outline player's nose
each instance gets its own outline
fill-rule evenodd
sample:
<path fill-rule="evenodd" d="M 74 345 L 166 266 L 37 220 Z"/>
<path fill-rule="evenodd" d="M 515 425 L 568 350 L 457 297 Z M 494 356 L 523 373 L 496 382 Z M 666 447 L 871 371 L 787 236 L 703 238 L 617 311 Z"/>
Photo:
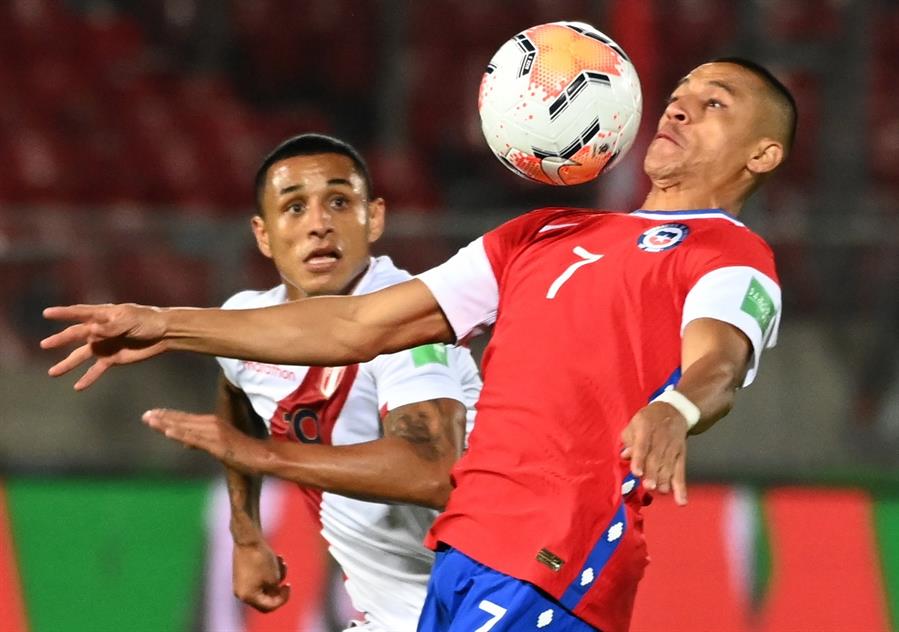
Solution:
<path fill-rule="evenodd" d="M 325 205 L 317 201 L 310 203 L 306 215 L 308 233 L 312 236 L 323 237 L 334 230 L 332 213 Z"/>
<path fill-rule="evenodd" d="M 687 105 L 682 98 L 669 102 L 663 114 L 663 118 L 668 121 L 675 121 L 681 123 L 689 122 L 691 117 Z"/>

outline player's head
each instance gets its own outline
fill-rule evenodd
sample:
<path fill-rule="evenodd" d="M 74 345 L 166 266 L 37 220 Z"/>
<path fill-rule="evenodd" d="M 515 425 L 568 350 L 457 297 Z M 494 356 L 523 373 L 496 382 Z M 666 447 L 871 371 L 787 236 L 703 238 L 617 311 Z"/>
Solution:
<path fill-rule="evenodd" d="M 794 142 L 797 114 L 795 101 L 788 89 L 765 68 L 749 60 L 730 57 L 716 59 L 695 68 L 677 84 L 659 121 L 657 134 L 647 150 L 644 167 L 656 187 L 696 183 L 714 190 L 732 188 L 740 199 L 747 197 L 763 179 L 783 162 Z"/>
<path fill-rule="evenodd" d="M 385 204 L 382 198 L 371 199 L 371 182 L 366 163 L 354 148 L 341 140 L 320 134 L 304 134 L 285 140 L 264 159 L 257 172 L 255 180 L 257 214 L 251 222 L 260 252 L 273 260 L 288 289 L 288 296 L 292 299 L 308 296 L 347 293 L 369 264 L 370 244 L 380 238 L 384 225 Z"/>

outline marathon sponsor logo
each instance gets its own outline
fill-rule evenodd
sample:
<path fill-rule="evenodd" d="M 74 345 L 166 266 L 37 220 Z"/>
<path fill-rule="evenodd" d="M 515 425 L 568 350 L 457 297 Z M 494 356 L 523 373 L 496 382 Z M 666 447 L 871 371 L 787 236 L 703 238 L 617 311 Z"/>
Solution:
<path fill-rule="evenodd" d="M 240 363 L 243 369 L 257 373 L 278 378 L 287 381 L 295 381 L 298 379 L 296 373 L 293 371 L 277 365 L 262 363 L 251 361 L 242 360 Z"/>

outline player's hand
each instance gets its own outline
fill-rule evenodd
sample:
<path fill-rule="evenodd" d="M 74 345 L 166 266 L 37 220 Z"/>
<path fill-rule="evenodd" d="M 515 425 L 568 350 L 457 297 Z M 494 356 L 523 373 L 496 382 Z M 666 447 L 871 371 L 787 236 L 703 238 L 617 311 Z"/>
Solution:
<path fill-rule="evenodd" d="M 656 402 L 648 405 L 637 412 L 623 431 L 621 437 L 624 447 L 622 457 L 630 460 L 631 472 L 636 476 L 641 477 L 644 488 L 665 493 L 673 491 L 675 501 L 681 505 L 687 504 L 686 473 L 686 451 L 687 423 L 683 416 L 672 406 L 663 402 Z"/>
<path fill-rule="evenodd" d="M 137 362 L 166 351 L 165 332 L 165 321 L 162 309 L 129 304 L 108 305 L 79 305 L 46 308 L 43 313 L 46 319 L 64 321 L 78 321 L 62 331 L 44 339 L 39 345 L 44 349 L 60 348 L 74 344 L 80 345 L 64 359 L 50 368 L 48 374 L 55 377 L 65 374 L 93 357 L 97 360 L 74 385 L 75 390 L 85 389 L 95 382 L 110 366 Z"/>
<path fill-rule="evenodd" d="M 290 584 L 285 582 L 287 568 L 282 558 L 276 555 L 263 539 L 258 542 L 250 544 L 241 544 L 235 543 L 233 551 L 233 591 L 237 598 L 261 612 L 270 612 L 280 607 L 288 601 L 291 589 Z"/>
<path fill-rule="evenodd" d="M 185 446 L 205 451 L 226 465 L 245 473 L 252 474 L 256 473 L 248 464 L 255 456 L 254 452 L 259 446 L 259 441 L 250 437 L 230 424 L 211 414 L 199 415 L 170 409 L 154 409 L 144 413 L 142 421 L 168 438 L 181 443 Z"/>

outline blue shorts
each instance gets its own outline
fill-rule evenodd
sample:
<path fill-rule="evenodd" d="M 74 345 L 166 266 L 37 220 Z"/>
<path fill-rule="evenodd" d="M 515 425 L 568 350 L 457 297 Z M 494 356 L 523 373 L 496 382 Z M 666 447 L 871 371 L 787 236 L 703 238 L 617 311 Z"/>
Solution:
<path fill-rule="evenodd" d="M 545 630 L 549 632 L 595 632 L 594 628 L 572 614 L 552 598 L 529 583 L 505 575 L 479 563 L 452 547 L 438 552 L 429 583 L 427 596 L 418 625 L 418 632 L 521 632 Z"/>

